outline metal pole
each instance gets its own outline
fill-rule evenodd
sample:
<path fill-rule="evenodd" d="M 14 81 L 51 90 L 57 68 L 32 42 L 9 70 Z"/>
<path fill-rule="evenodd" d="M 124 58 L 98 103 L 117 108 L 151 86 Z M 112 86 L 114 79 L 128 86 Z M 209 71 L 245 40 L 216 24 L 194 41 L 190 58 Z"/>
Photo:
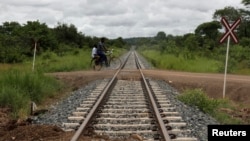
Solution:
<path fill-rule="evenodd" d="M 230 36 L 228 36 L 227 47 L 226 56 L 225 67 L 224 80 L 223 93 L 223 100 L 225 98 L 226 84 L 227 69 L 228 64 L 228 60 L 229 50 L 230 40 Z"/>
<path fill-rule="evenodd" d="M 35 61 L 36 54 L 36 50 L 37 42 L 35 41 L 34 53 L 33 58 L 33 64 L 32 71 L 34 71 Z"/>

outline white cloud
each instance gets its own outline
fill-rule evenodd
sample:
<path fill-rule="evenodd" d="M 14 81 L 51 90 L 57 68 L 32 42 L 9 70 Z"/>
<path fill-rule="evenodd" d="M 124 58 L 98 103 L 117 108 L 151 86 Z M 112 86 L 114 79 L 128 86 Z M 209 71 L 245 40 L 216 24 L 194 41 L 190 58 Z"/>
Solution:
<path fill-rule="evenodd" d="M 167 34 L 171 34 L 175 35 L 184 34 L 189 32 L 193 32 L 198 25 L 212 20 L 212 15 L 216 9 L 222 9 L 227 6 L 233 6 L 242 9 L 241 0 L 165 0 L 105 0 L 107 1 L 99 0 L 80 0 L 82 1 L 74 0 L 38 0 L 40 1 L 32 0 L 1 0 L 0 5 L 0 22 L 2 23 L 6 21 L 16 21 L 23 24 L 29 21 L 38 20 L 45 23 L 49 26 L 52 27 L 56 26 L 58 22 L 62 23 L 73 24 L 85 35 L 96 36 L 105 36 L 109 38 L 114 38 L 121 37 L 125 38 L 129 37 L 148 36 L 155 36 L 159 31 L 163 31 Z"/>

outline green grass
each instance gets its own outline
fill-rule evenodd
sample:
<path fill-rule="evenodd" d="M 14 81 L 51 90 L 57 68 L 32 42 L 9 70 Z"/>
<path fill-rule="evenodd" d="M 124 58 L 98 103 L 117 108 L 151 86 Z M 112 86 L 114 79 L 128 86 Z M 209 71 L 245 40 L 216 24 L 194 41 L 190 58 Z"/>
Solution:
<path fill-rule="evenodd" d="M 235 71 L 234 73 L 237 74 L 246 75 L 250 75 L 250 69 L 246 68 L 242 69 L 240 69 Z"/>
<path fill-rule="evenodd" d="M 211 72 L 213 73 L 218 72 L 219 66 L 222 65 L 218 61 L 200 57 L 195 56 L 192 58 L 188 59 L 183 56 L 185 55 L 181 55 L 177 57 L 171 54 L 162 54 L 158 51 L 150 50 L 144 50 L 146 51 L 142 51 L 141 54 L 152 63 L 155 67 L 160 69 L 175 70 L 181 71 L 196 72 Z"/>
<path fill-rule="evenodd" d="M 222 101 L 215 99 L 209 99 L 207 95 L 200 89 L 195 89 L 191 90 L 187 90 L 183 92 L 183 95 L 179 95 L 178 98 L 181 101 L 191 106 L 196 106 L 202 111 L 206 113 L 213 114 L 214 114 L 216 110 L 222 102 Z"/>
<path fill-rule="evenodd" d="M 33 101 L 37 103 L 41 103 L 44 99 L 48 97 L 52 97 L 55 93 L 57 91 L 61 88 L 61 84 L 51 77 L 43 75 L 42 73 L 34 72 L 28 72 L 17 70 L 8 70 L 10 71 L 3 72 L 1 73 L 0 78 L 0 106 L 2 107 L 6 107 L 11 108 L 13 116 L 16 118 L 29 113 L 30 102 Z"/>
<path fill-rule="evenodd" d="M 66 54 L 67 55 L 59 56 L 52 52 L 47 52 L 38 57 L 35 64 L 35 70 L 43 72 L 64 72 L 71 71 L 86 70 L 90 69 L 91 54 L 91 50 L 90 49 L 84 50 L 79 50 L 77 49 L 73 51 Z M 116 49 L 115 47 L 114 51 L 114 55 L 118 56 L 125 52 L 125 50 L 123 49 Z M 33 66 L 32 65 L 30 61 L 26 63 L 31 65 L 29 66 Z"/>
<path fill-rule="evenodd" d="M 90 69 L 91 53 L 91 49 L 84 50 L 77 49 L 66 53 L 62 56 L 58 56 L 55 52 L 46 52 L 40 55 L 37 55 L 35 60 L 34 71 L 32 71 L 33 63 L 33 57 L 23 63 L 15 64 L 0 64 L 0 107 L 7 107 L 12 109 L 12 118 L 22 118 L 26 116 L 30 113 L 30 102 L 33 101 L 37 103 L 37 104 L 41 103 L 48 98 L 53 96 L 58 93 L 62 89 L 62 85 L 54 78 L 44 75 L 44 73 L 51 72 L 62 72 L 73 71 L 86 70 Z M 125 49 L 118 49 L 114 48 L 114 55 L 118 56 L 125 52 Z"/>
<path fill-rule="evenodd" d="M 55 72 L 66 71 L 81 70 L 88 69 L 90 65 L 90 56 L 89 52 L 80 51 L 76 51 L 76 52 L 63 56 L 58 56 L 54 53 L 46 53 L 39 57 L 36 63 L 36 70 L 46 72 Z"/>
<path fill-rule="evenodd" d="M 243 122 L 241 120 L 234 118 L 230 115 L 227 113 L 220 110 L 221 109 L 229 109 L 234 110 L 234 107 L 229 100 L 225 99 L 212 99 L 207 96 L 202 89 L 186 89 L 181 95 L 177 96 L 178 99 L 184 103 L 191 106 L 195 106 L 199 108 L 203 112 L 208 114 L 215 118 L 216 120 L 223 124 L 242 124 Z"/>
<path fill-rule="evenodd" d="M 172 70 L 192 72 L 215 73 L 219 73 L 224 72 L 224 63 L 210 58 L 201 57 L 190 52 L 182 52 L 177 56 L 173 54 L 162 53 L 156 50 L 144 50 L 140 52 L 154 67 L 159 69 Z M 220 109 L 229 109 L 235 112 L 235 107 L 236 105 L 231 102 L 233 101 L 222 99 L 211 99 L 200 89 L 193 89 L 184 91 L 182 95 L 178 96 L 178 99 L 187 104 L 187 105 L 196 106 L 202 111 L 212 116 L 218 121 L 223 124 L 240 124 L 244 122 L 239 119 L 233 118 L 230 114 Z M 246 68 L 248 61 L 242 62 L 236 67 L 235 65 L 231 65 L 232 68 L 229 67 L 228 70 L 231 70 L 231 73 L 238 74 L 250 74 L 250 70 Z"/>
<path fill-rule="evenodd" d="M 86 70 L 90 69 L 91 53 L 91 49 L 76 49 L 73 51 L 65 53 L 62 57 L 58 55 L 54 52 L 45 52 L 40 55 L 37 55 L 35 60 L 34 69 L 36 71 L 45 73 L 50 72 L 62 72 L 73 71 Z M 25 62 L 17 64 L 0 64 L 0 72 L 9 70 L 10 69 L 15 69 L 25 71 L 31 71 L 33 67 L 33 58 L 31 58 Z M 119 56 L 125 53 L 127 51 L 124 49 L 118 48 L 114 48 L 114 54 L 115 56 Z"/>

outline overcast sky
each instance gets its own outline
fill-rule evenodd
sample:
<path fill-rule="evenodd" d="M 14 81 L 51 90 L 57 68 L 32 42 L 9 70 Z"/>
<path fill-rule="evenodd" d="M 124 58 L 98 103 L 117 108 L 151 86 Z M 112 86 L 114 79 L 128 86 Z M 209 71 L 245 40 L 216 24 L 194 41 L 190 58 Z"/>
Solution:
<path fill-rule="evenodd" d="M 120 37 L 124 38 L 131 37 L 142 37 L 155 36 L 159 31 L 163 31 L 167 34 L 180 35 L 194 31 L 197 26 L 205 22 L 211 21 L 213 13 L 218 9 L 222 9 L 227 6 L 232 6 L 236 8 L 241 8 L 245 7 L 241 3 L 242 0 L 0 0 L 0 20 L 1 24 L 7 21 L 15 21 L 24 24 L 28 21 L 34 21 L 38 20 L 42 23 L 46 23 L 50 27 L 55 27 L 59 22 L 61 23 L 72 24 L 76 26 L 79 31 L 86 35 L 91 36 L 114 38 Z"/>

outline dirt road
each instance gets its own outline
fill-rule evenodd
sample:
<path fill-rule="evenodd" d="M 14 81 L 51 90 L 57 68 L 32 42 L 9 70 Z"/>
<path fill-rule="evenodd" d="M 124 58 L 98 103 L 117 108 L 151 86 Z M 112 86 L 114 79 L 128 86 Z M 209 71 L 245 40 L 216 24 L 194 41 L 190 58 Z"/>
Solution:
<path fill-rule="evenodd" d="M 146 69 L 142 71 L 146 74 L 144 75 L 154 79 L 163 80 L 168 83 L 176 89 L 181 92 L 186 89 L 201 88 L 212 98 L 222 98 L 223 94 L 224 74 L 199 73 L 181 72 L 174 71 L 158 70 L 153 70 L 155 69 L 149 70 Z M 226 81 L 226 89 L 225 98 L 228 98 L 233 101 L 237 103 L 247 105 L 245 106 L 250 106 L 250 76 L 234 75 L 229 75 L 228 73 Z M 81 86 L 84 85 L 93 80 L 101 79 L 111 77 L 114 72 L 109 70 L 107 71 L 85 71 L 69 72 L 55 73 L 49 74 L 54 76 L 58 79 L 64 82 L 68 85 L 74 89 L 76 89 Z"/>

